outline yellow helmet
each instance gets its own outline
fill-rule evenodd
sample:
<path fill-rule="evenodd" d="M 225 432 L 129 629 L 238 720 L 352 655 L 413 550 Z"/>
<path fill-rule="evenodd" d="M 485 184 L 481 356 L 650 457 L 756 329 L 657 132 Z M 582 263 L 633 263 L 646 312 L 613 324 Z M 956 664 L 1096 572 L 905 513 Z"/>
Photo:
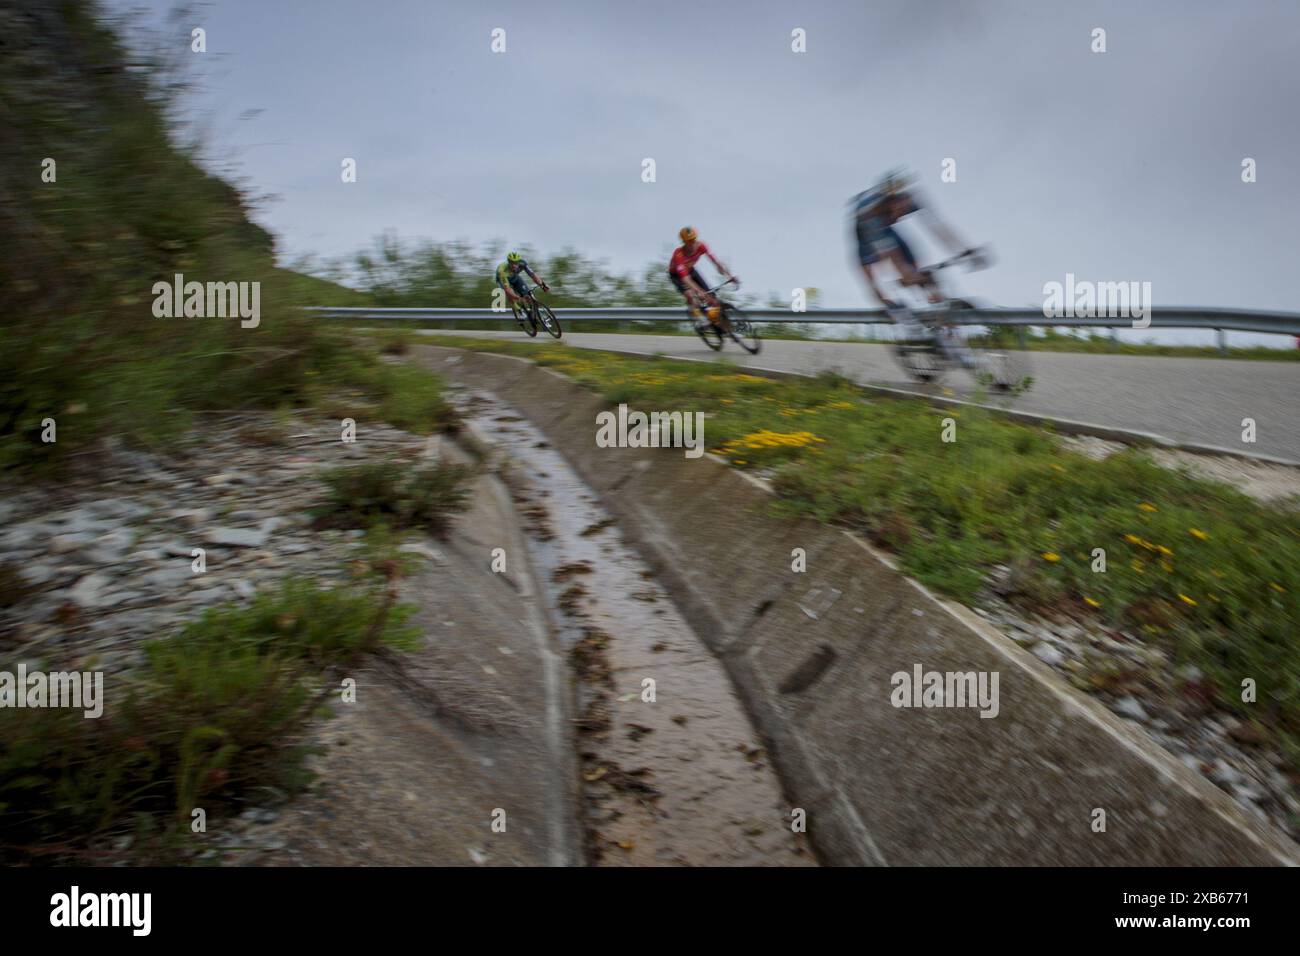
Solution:
<path fill-rule="evenodd" d="M 695 242 L 698 238 L 698 232 L 692 227 L 688 226 L 682 228 L 678 234 L 683 243 Z"/>

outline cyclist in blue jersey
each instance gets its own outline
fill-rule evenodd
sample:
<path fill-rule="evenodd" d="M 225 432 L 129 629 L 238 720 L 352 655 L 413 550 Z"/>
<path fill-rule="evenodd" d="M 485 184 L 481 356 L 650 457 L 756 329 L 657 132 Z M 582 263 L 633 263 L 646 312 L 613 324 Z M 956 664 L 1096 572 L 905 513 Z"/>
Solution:
<path fill-rule="evenodd" d="M 888 262 L 897 271 L 903 286 L 926 286 L 930 281 L 924 271 L 919 269 L 915 256 L 905 240 L 894 228 L 894 224 L 904 217 L 922 211 L 933 233 L 954 255 L 963 252 L 974 255 L 975 251 L 963 243 L 952 229 L 945 224 L 924 204 L 912 186 L 912 179 L 903 169 L 889 171 L 874 187 L 856 195 L 851 202 L 852 215 L 859 259 L 863 273 L 874 296 L 887 309 L 894 313 L 900 306 L 884 295 L 880 288 L 876 271 L 882 262 Z M 939 302 L 937 290 L 928 292 L 931 301 Z"/>

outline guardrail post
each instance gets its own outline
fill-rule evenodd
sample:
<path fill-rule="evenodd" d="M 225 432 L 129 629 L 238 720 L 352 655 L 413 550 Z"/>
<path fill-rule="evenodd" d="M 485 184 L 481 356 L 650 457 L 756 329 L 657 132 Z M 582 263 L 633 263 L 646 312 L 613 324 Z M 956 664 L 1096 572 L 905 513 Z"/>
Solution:
<path fill-rule="evenodd" d="M 1226 353 L 1228 351 L 1227 347 L 1226 330 L 1219 328 L 1214 330 L 1216 331 L 1218 348 L 1221 353 Z"/>
<path fill-rule="evenodd" d="M 1018 347 L 1021 351 L 1027 349 L 1026 340 L 1026 331 L 1024 326 L 1017 326 L 1017 333 Z"/>

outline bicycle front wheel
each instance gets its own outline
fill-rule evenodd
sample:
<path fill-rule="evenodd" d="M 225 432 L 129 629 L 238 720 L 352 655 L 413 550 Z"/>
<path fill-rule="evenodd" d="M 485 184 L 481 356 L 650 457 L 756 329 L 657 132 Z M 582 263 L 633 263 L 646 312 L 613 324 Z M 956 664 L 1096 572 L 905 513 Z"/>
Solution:
<path fill-rule="evenodd" d="M 539 322 L 544 329 L 552 336 L 557 339 L 561 338 L 562 332 L 561 327 L 558 319 L 549 307 L 538 302 L 537 309 L 537 314 Z"/>
<path fill-rule="evenodd" d="M 1030 371 L 1027 353 L 1011 350 L 973 348 L 972 352 L 975 357 L 975 377 L 978 382 L 1003 392 L 1025 392 L 1032 386 L 1033 378 Z"/>

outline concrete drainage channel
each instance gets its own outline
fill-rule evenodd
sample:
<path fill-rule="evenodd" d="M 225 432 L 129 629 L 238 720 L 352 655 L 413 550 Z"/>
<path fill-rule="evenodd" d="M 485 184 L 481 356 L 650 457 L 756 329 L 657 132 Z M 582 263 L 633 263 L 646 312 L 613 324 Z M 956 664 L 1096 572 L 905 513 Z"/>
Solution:
<path fill-rule="evenodd" d="M 454 396 L 470 431 L 493 459 L 521 515 L 532 562 L 548 590 L 555 634 L 572 667 L 576 688 L 574 735 L 578 751 L 587 862 L 597 865 L 815 865 L 807 840 L 792 831 L 790 808 L 764 750 L 720 663 L 694 633 L 647 567 L 622 541 L 616 525 L 591 492 L 533 426 L 487 392 L 475 391 Z"/>
<path fill-rule="evenodd" d="M 530 418 L 619 522 L 620 532 L 672 595 L 683 618 L 721 660 L 771 751 L 792 805 L 807 813 L 808 833 L 824 862 L 840 865 L 1283 865 L 1298 863 L 1295 847 L 1278 831 L 1246 816 L 1233 801 L 1096 703 L 1070 689 L 1045 666 L 965 609 L 935 597 L 854 535 L 812 522 L 775 518 L 765 486 L 707 457 L 693 461 L 667 450 L 596 448 L 593 435 L 601 398 L 554 372 L 511 357 L 421 345 L 416 353 L 430 368 L 470 386 L 484 386 Z M 891 674 L 925 672 L 999 675 L 997 716 L 986 720 L 975 707 L 894 707 Z M 797 546 L 807 554 L 807 572 L 792 573 L 790 555 Z"/>

